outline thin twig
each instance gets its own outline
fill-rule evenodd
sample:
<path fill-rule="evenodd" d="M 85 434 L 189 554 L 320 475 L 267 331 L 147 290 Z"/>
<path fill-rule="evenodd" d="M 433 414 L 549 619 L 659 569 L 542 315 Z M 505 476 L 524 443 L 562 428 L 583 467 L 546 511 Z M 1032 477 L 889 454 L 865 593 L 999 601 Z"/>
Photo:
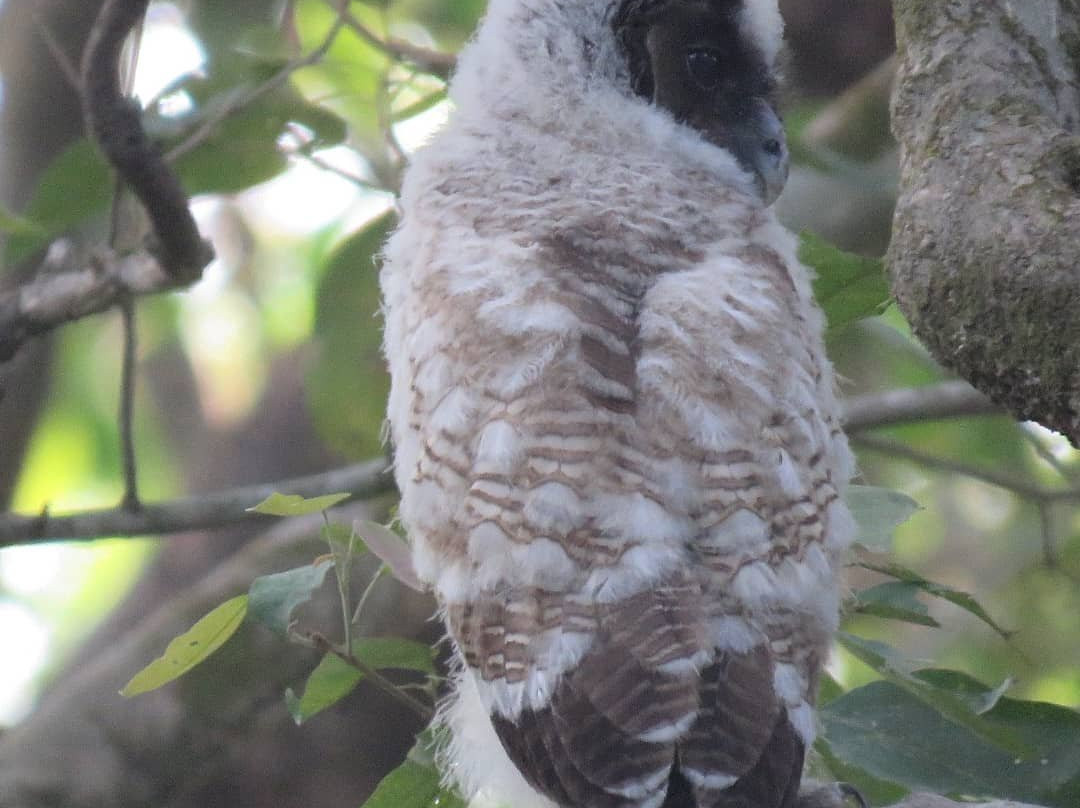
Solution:
<path fill-rule="evenodd" d="M 314 648 L 324 653 L 331 653 L 355 669 L 363 673 L 370 682 L 389 696 L 413 711 L 425 722 L 430 721 L 434 714 L 433 708 L 421 702 L 400 688 L 368 664 L 337 647 L 321 634 L 312 632 L 306 636 L 311 640 Z"/>
<path fill-rule="evenodd" d="M 364 40 L 396 61 L 402 61 L 412 63 L 425 72 L 445 80 L 448 79 L 456 64 L 455 55 L 429 49 L 395 38 L 384 39 L 373 32 L 352 14 L 347 11 L 343 15 L 347 25 Z M 329 4 L 333 5 L 333 0 L 323 0 Z"/>
<path fill-rule="evenodd" d="M 78 93 L 82 86 L 81 79 L 78 68 L 65 51 L 48 24 L 38 11 L 31 11 L 33 22 L 37 27 L 40 35 L 55 62 L 56 62 L 69 86 Z"/>
<path fill-rule="evenodd" d="M 134 512 L 140 508 L 133 430 L 133 418 L 136 377 L 136 362 L 137 338 L 134 302 L 130 296 L 124 296 L 121 306 L 124 342 L 120 394 L 119 425 L 124 483 L 124 494 L 120 508 Z"/>
<path fill-rule="evenodd" d="M 359 600 L 349 625 L 356 625 L 377 583 L 390 568 L 384 563 L 377 568 L 364 590 Z"/>
<path fill-rule="evenodd" d="M 302 148 L 291 152 L 289 156 L 303 160 L 320 169 L 356 185 L 363 190 L 387 193 L 393 193 L 391 190 L 337 167 L 321 157 Z"/>
<path fill-rule="evenodd" d="M 852 438 L 856 446 L 910 461 L 929 469 L 973 478 L 1010 491 L 1040 503 L 1048 503 L 1062 501 L 1080 501 L 1080 488 L 1054 489 L 1041 486 L 1014 475 L 990 470 L 923 452 L 900 442 L 859 433 Z"/>
<path fill-rule="evenodd" d="M 314 65 L 321 61 L 330 49 L 346 22 L 348 0 L 328 0 L 337 8 L 338 16 L 319 46 L 306 55 L 293 59 L 267 80 L 248 91 L 237 95 L 210 114 L 195 131 L 182 142 L 167 152 L 164 158 L 171 164 L 201 145 L 212 136 L 219 125 L 228 118 L 284 84 L 294 72 L 302 68 Z"/>
<path fill-rule="evenodd" d="M 332 492 L 348 491 L 357 499 L 370 498 L 393 490 L 394 484 L 386 459 L 378 459 L 309 476 L 238 488 L 158 503 L 143 503 L 137 513 L 121 508 L 86 511 L 56 516 L 47 511 L 38 515 L 7 514 L 0 517 L 0 547 L 63 540 L 91 540 L 103 537 L 122 537 L 169 534 L 223 527 L 249 521 L 265 520 L 269 517 L 245 511 L 276 492 L 312 497 Z"/>

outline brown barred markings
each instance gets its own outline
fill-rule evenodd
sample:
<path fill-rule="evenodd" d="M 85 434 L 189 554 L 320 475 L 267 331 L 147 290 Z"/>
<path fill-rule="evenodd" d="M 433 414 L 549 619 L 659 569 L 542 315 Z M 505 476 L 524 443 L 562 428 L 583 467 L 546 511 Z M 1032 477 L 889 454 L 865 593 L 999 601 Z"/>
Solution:
<path fill-rule="evenodd" d="M 772 688 L 771 652 L 763 645 L 745 654 L 724 653 L 702 671 L 681 676 L 661 674 L 612 636 L 601 633 L 597 646 L 559 683 L 547 707 L 525 710 L 512 720 L 496 713 L 490 717 L 506 752 L 532 786 L 560 804 L 601 808 L 633 808 L 662 798 L 664 808 L 794 808 L 805 749 Z M 687 716 L 694 721 L 677 736 L 650 738 L 649 731 Z"/>

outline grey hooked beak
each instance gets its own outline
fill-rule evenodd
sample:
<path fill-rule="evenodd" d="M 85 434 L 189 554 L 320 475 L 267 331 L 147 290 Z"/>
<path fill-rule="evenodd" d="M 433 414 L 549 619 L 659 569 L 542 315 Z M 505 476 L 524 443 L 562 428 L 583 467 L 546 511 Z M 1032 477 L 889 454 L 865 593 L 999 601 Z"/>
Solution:
<path fill-rule="evenodd" d="M 726 139 L 728 146 L 742 167 L 755 176 L 759 191 L 766 207 L 775 202 L 785 186 L 788 177 L 789 157 L 783 125 L 779 117 L 768 102 L 763 99 L 755 99 L 751 113 L 746 119 L 729 128 Z"/>

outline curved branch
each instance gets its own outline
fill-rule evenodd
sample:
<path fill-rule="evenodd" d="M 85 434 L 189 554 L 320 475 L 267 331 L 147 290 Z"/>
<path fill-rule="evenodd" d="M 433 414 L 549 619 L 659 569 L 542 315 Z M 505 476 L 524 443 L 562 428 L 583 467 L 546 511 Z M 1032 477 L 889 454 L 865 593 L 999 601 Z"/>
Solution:
<path fill-rule="evenodd" d="M 213 258 L 213 250 L 201 237 L 188 205 L 188 198 L 179 180 L 143 129 L 140 110 L 132 101 L 124 96 L 120 85 L 118 63 L 127 34 L 143 19 L 149 0 L 107 0 L 90 32 L 81 63 L 83 115 L 88 129 L 120 176 L 141 201 L 153 225 L 159 259 L 167 274 L 182 282 L 189 282 L 199 277 L 203 269 Z"/>
<path fill-rule="evenodd" d="M 938 384 L 912 388 L 905 388 L 853 397 L 843 402 L 843 417 L 845 432 L 854 433 L 873 428 L 907 422 L 963 416 L 999 414 L 1004 411 L 985 396 L 963 381 L 950 381 Z"/>
<path fill-rule="evenodd" d="M 202 496 L 194 496 L 156 504 L 145 504 L 134 510 L 119 508 L 83 512 L 53 517 L 47 511 L 37 516 L 11 514 L 0 516 L 0 547 L 61 540 L 88 540 L 108 536 L 158 535 L 193 530 L 221 527 L 247 521 L 264 520 L 268 517 L 245 511 L 275 492 L 311 497 L 329 493 L 347 491 L 356 499 L 365 499 L 393 490 L 394 484 L 387 460 L 379 459 L 318 474 L 271 483 L 241 487 Z"/>
<path fill-rule="evenodd" d="M 901 189 L 888 258 L 896 299 L 921 338 L 937 359 L 1022 419 L 1034 419 L 1080 443 L 1080 275 L 1080 50 L 1080 11 L 1073 0 L 945 0 L 933 3 L 899 0 L 895 4 L 900 65 L 893 103 L 893 130 L 901 146 Z"/>

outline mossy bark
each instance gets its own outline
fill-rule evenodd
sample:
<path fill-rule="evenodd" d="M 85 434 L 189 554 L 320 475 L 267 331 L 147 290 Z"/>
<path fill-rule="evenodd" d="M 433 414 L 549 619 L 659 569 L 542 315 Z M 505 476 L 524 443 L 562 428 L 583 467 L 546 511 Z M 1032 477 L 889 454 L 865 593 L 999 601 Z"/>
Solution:
<path fill-rule="evenodd" d="M 893 129 L 901 148 L 901 185 L 888 258 L 894 293 L 917 333 L 937 359 L 1019 417 L 1038 421 L 1080 443 L 1080 57 L 1080 2 L 1069 0 L 895 0 L 899 64 L 893 100 Z"/>

